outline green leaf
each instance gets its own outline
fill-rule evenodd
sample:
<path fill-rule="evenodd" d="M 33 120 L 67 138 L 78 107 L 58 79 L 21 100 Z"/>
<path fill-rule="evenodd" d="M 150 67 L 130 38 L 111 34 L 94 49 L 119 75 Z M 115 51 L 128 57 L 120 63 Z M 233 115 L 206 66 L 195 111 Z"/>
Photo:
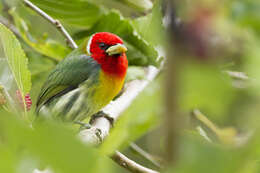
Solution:
<path fill-rule="evenodd" d="M 7 29 L 4 25 L 0 24 L 0 40 L 2 47 L 3 51 L 3 55 L 6 61 L 8 68 L 8 69 L 11 73 L 14 80 L 23 98 L 25 94 L 29 93 L 31 86 L 31 75 L 27 67 L 28 61 L 23 51 L 19 42 L 15 37 L 12 32 Z M 11 82 L 7 80 L 5 81 L 7 82 L 1 83 L 5 88 L 10 88 L 10 86 L 8 86 L 8 82 Z M 0 76 L 7 77 L 5 73 L 1 74 L 0 75 Z M 10 93 L 10 95 L 14 95 L 16 93 Z"/>
<path fill-rule="evenodd" d="M 243 152 L 243 150 L 233 149 L 222 147 L 205 141 L 198 136 L 193 136 L 190 134 L 179 140 L 180 142 L 178 146 L 178 151 L 179 155 L 178 160 L 174 168 L 170 169 L 167 173 L 177 172 L 180 173 L 203 173 L 207 172 L 216 173 L 236 173 L 240 172 L 243 173 L 242 168 L 247 164 L 246 159 L 250 159 Z"/>
<path fill-rule="evenodd" d="M 16 157 L 14 153 L 15 152 L 10 151 L 10 147 L 6 146 L 7 145 L 0 144 L 0 172 L 2 172 L 15 173 L 16 165 Z"/>
<path fill-rule="evenodd" d="M 121 37 L 124 41 L 128 49 L 127 53 L 127 57 L 130 65 L 140 65 L 144 66 L 151 65 L 159 66 L 160 61 L 159 61 L 161 57 L 158 57 L 158 54 L 154 47 L 151 44 L 141 37 L 135 29 L 131 21 L 128 19 L 123 18 L 118 11 L 113 10 L 109 13 L 101 18 L 95 26 L 88 31 L 84 31 L 82 32 L 77 34 L 79 39 L 83 37 L 87 37 L 96 32 L 109 32 L 114 33 Z"/>
<path fill-rule="evenodd" d="M 152 4 L 151 0 L 108 0 L 85 0 L 83 1 L 87 1 L 97 5 L 100 6 L 104 7 L 104 9 L 108 11 L 111 9 L 115 9 L 120 11 L 124 16 L 128 17 L 139 16 L 143 16 L 144 14 L 149 12 L 153 6 L 153 2 Z"/>
<path fill-rule="evenodd" d="M 260 3 L 259 1 L 251 0 L 247 0 L 243 1 L 233 1 L 232 5 L 231 3 L 231 8 L 230 12 L 232 19 L 240 25 L 240 27 L 248 27 L 254 30 L 258 35 L 259 37 L 260 31 L 259 33 L 260 27 L 260 17 L 259 13 L 260 7 Z"/>
<path fill-rule="evenodd" d="M 133 24 L 138 33 L 146 40 L 154 46 L 157 46 L 162 44 L 164 40 L 165 34 L 164 28 L 162 24 L 162 22 L 161 5 L 159 2 L 155 3 L 151 13 L 150 13 L 145 16 L 140 17 L 133 20 Z"/>
<path fill-rule="evenodd" d="M 260 80 L 260 71 L 259 67 L 260 63 L 260 58 L 259 60 L 260 52 L 259 48 L 260 44 L 260 41 L 256 39 L 252 39 L 251 41 L 247 42 L 247 44 L 245 54 L 246 56 L 244 65 L 244 69 L 246 73 L 249 77 L 253 79 L 249 81 L 249 93 L 253 96 L 259 96 Z M 255 35 L 253 35 L 253 38 L 256 38 Z"/>
<path fill-rule="evenodd" d="M 149 0 L 125 0 L 126 3 L 134 7 L 144 11 L 150 10 L 153 6 L 153 3 Z"/>
<path fill-rule="evenodd" d="M 88 28 L 92 26 L 92 25 L 96 23 L 103 13 L 103 11 L 98 6 L 93 4 L 86 1 L 78 0 L 74 0 L 73 2 L 69 0 L 31 0 L 34 4 L 53 17 L 67 23 L 76 25 L 82 27 Z"/>
<path fill-rule="evenodd" d="M 49 37 L 48 36 L 46 32 L 40 33 L 35 33 L 35 30 L 38 25 L 43 25 L 40 21 L 37 26 L 29 21 L 25 21 L 25 17 L 23 18 L 20 16 L 16 10 L 12 9 L 10 12 L 14 19 L 16 27 L 17 27 L 24 41 L 35 50 L 40 53 L 44 55 L 52 58 L 58 61 L 62 59 L 71 51 L 68 47 L 69 46 L 65 46 L 60 43 Z M 41 19 L 37 19 L 33 22 L 41 20 Z M 41 28 L 37 28 L 38 31 Z M 50 24 L 46 23 L 48 24 L 46 25 L 52 25 Z M 39 16 L 38 16 L 38 17 L 42 18 Z"/>
<path fill-rule="evenodd" d="M 232 87 L 232 83 L 230 78 L 224 73 L 219 70 L 216 66 L 211 66 L 208 64 L 202 64 L 191 63 L 183 65 L 181 70 L 179 79 L 179 83 L 178 85 L 180 89 L 179 98 L 179 103 L 181 108 L 186 111 L 189 111 L 196 108 L 203 110 L 207 115 L 212 116 L 211 119 L 216 120 L 223 121 L 225 116 L 228 111 L 230 105 L 235 98 L 237 90 Z"/>
<path fill-rule="evenodd" d="M 11 146 L 11 151 L 20 154 L 21 152 L 25 152 L 32 156 L 41 162 L 44 166 L 44 167 L 48 166 L 55 172 L 70 173 L 74 172 L 81 173 L 90 172 L 101 173 L 105 171 L 100 168 L 101 160 L 103 165 L 104 163 L 105 169 L 107 164 L 111 164 L 112 160 L 111 160 L 105 156 L 100 154 L 99 151 L 94 148 L 82 143 L 78 138 L 75 133 L 67 126 L 61 123 L 49 122 L 48 121 L 42 122 L 36 122 L 32 128 L 28 127 L 22 122 L 14 116 L 8 114 L 4 117 L 4 113 L 0 113 L 0 117 L 1 135 L 5 135 L 6 139 L 4 143 L 7 146 Z M 109 173 L 111 171 L 109 169 L 105 172 Z M 1 154 L 1 148 L 0 151 Z"/>

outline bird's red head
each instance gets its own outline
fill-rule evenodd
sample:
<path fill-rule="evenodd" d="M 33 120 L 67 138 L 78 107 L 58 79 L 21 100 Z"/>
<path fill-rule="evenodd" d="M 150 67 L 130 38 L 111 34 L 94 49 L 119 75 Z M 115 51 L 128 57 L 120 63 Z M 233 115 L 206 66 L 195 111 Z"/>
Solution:
<path fill-rule="evenodd" d="M 94 60 L 95 60 L 100 64 L 103 71 L 108 74 L 120 77 L 125 77 L 126 71 L 127 71 L 128 63 L 125 52 L 127 51 L 127 48 L 125 47 L 121 38 L 114 34 L 106 32 L 98 32 L 100 33 L 93 34 L 89 40 L 87 46 L 87 51 L 91 56 Z"/>

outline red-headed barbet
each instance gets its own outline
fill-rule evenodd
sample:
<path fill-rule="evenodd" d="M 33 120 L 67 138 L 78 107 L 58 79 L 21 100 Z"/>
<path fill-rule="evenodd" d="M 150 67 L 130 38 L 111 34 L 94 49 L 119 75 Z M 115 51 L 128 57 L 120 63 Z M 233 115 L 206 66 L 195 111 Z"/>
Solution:
<path fill-rule="evenodd" d="M 127 49 L 124 45 L 122 39 L 112 33 L 104 32 L 100 32 L 92 35 L 89 40 L 71 53 L 63 60 L 55 68 L 49 75 L 40 92 L 37 103 L 37 111 L 40 115 L 42 114 L 68 121 L 80 121 L 96 113 L 107 104 L 119 93 L 123 86 L 128 65 L 126 54 Z"/>

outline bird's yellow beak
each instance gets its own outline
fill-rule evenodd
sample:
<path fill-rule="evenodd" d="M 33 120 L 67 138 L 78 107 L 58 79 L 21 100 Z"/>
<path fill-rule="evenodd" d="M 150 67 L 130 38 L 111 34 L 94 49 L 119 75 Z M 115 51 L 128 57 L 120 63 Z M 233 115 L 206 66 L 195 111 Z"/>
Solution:
<path fill-rule="evenodd" d="M 122 44 L 115 44 L 117 45 L 110 46 L 106 51 L 106 52 L 109 56 L 117 54 L 120 54 L 126 52 L 127 50 L 126 46 L 125 46 Z"/>

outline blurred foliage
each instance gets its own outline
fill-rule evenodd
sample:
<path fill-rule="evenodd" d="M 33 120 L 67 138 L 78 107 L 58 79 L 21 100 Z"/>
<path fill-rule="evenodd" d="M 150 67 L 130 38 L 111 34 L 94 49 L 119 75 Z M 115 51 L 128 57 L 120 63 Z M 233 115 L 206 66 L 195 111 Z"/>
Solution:
<path fill-rule="evenodd" d="M 79 45 L 96 32 L 104 31 L 113 32 L 121 37 L 128 48 L 127 56 L 129 61 L 129 66 L 126 82 L 138 79 L 146 80 L 144 66 L 154 66 L 159 67 L 167 50 L 180 62 L 177 87 L 178 91 L 176 98 L 181 115 L 188 117 L 189 112 L 193 109 L 199 109 L 204 113 L 208 120 L 191 120 L 187 124 L 183 125 L 178 143 L 178 159 L 174 165 L 170 165 L 160 172 L 188 172 L 197 173 L 202 172 L 255 173 L 259 172 L 259 143 L 260 65 L 260 2 L 256 0 L 220 0 L 174 1 L 173 6 L 163 7 L 160 0 L 30 0 L 51 16 L 61 21 L 61 22 Z M 51 69 L 71 51 L 63 37 L 54 26 L 30 9 L 23 5 L 22 1 L 14 0 L 0 0 L 0 18 L 6 19 L 17 28 L 19 35 L 15 37 L 6 27 L 0 24 L 0 156 L 0 172 L 15 173 L 31 172 L 36 168 L 44 169 L 48 166 L 57 173 L 88 172 L 125 172 L 106 157 L 116 150 L 125 151 L 131 142 L 136 141 L 150 152 L 163 156 L 165 137 L 163 130 L 162 118 L 165 104 L 164 96 L 169 97 L 163 86 L 164 74 L 154 81 L 141 93 L 115 125 L 107 139 L 97 149 L 83 144 L 77 139 L 75 129 L 69 125 L 56 122 L 48 122 L 34 123 L 35 116 L 33 111 L 29 112 L 29 121 L 25 119 L 17 93 L 19 90 L 23 96 L 30 92 L 34 104 L 41 87 Z M 240 71 L 248 75 L 249 80 L 231 77 L 225 71 Z M 165 16 L 169 7 L 173 12 L 171 18 Z M 147 161 L 142 161 L 146 165 L 150 165 Z M 165 26 L 169 26 L 166 34 Z M 204 140 L 206 135 L 210 140 Z M 141 158 L 134 157 L 137 161 Z"/>
<path fill-rule="evenodd" d="M 7 113 L 1 112 L 1 131 L 0 135 L 2 140 L 0 149 L 6 149 L 5 151 L 7 158 L 13 158 L 14 162 L 3 157 L 1 157 L 1 163 L 6 166 L 0 172 L 6 172 L 6 169 L 15 170 L 15 166 L 19 165 L 22 162 L 26 162 L 26 160 L 23 161 L 24 156 L 30 156 L 30 158 L 36 160 L 35 165 L 48 165 L 56 172 L 85 172 L 87 169 L 91 172 L 104 172 L 99 167 L 100 161 L 102 161 L 102 165 L 106 167 L 106 162 L 112 162 L 97 150 L 84 144 L 78 140 L 73 132 L 63 124 L 57 124 L 53 122 L 45 122 L 41 124 L 37 124 L 32 128 L 26 124 L 16 119 L 15 116 Z M 30 164 L 22 163 L 24 164 L 22 172 L 26 172 Z M 108 167 L 113 168 L 113 164 L 109 164 Z M 10 171 L 11 173 L 16 171 Z M 114 169 L 107 169 L 112 170 Z"/>
<path fill-rule="evenodd" d="M 206 65 L 193 63 L 191 64 L 186 64 L 182 67 L 180 76 L 179 87 L 183 88 L 179 94 L 180 99 L 179 102 L 179 106 L 184 110 L 190 110 L 198 108 L 206 112 L 211 116 L 212 115 L 214 119 L 219 121 L 223 120 L 226 114 L 229 113 L 230 106 L 236 97 L 237 91 L 232 85 L 231 78 L 226 74 L 222 72 L 217 68 L 213 65 Z M 211 99 L 214 98 L 214 100 Z"/>

